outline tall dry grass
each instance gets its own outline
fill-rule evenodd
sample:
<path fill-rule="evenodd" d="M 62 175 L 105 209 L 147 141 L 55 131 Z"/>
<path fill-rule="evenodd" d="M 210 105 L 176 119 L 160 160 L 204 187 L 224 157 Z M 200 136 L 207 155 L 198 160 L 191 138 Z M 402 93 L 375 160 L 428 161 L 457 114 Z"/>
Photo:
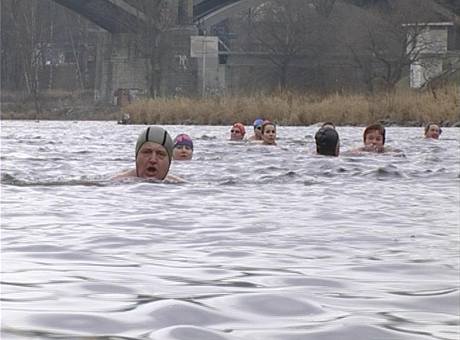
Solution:
<path fill-rule="evenodd" d="M 126 107 L 124 111 L 129 112 L 133 123 L 146 124 L 181 124 L 228 125 L 238 121 L 249 124 L 257 117 L 262 117 L 283 125 L 308 125 L 318 122 L 331 121 L 339 125 L 362 125 L 380 121 L 384 121 L 404 125 L 419 125 L 429 121 L 442 122 L 448 121 L 452 123 L 460 121 L 460 88 L 455 85 L 432 91 L 400 90 L 394 93 L 382 93 L 370 96 L 355 94 L 342 95 L 338 94 L 323 96 L 308 94 L 297 94 L 289 93 L 270 95 L 239 96 L 235 97 L 185 98 L 162 99 L 138 101 Z"/>

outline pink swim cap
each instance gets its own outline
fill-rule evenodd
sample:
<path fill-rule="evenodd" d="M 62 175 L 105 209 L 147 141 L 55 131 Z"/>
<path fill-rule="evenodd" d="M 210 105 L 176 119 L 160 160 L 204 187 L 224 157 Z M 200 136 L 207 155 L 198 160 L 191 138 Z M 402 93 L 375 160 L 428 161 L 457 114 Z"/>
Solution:
<path fill-rule="evenodd" d="M 243 124 L 239 122 L 233 124 L 233 128 L 235 128 L 239 129 L 242 135 L 244 136 L 245 134 L 245 128 Z"/>

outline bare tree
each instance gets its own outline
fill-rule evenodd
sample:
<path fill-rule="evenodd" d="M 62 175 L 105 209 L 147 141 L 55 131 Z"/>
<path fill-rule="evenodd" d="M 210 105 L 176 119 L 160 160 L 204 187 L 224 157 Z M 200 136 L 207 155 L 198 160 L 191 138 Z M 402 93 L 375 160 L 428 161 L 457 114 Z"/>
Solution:
<path fill-rule="evenodd" d="M 246 28 L 250 40 L 255 42 L 252 52 L 265 53 L 273 65 L 278 77 L 279 87 L 283 90 L 289 86 L 288 81 L 288 73 L 291 66 L 296 62 L 303 58 L 308 54 L 312 55 L 319 52 L 321 43 L 320 32 L 324 18 L 319 16 L 316 10 L 326 11 L 323 14 L 328 14 L 332 10 L 333 2 L 328 2 L 328 6 L 324 7 L 318 1 L 314 7 L 310 1 L 300 0 L 292 0 L 288 1 L 278 0 L 272 0 L 262 4 L 249 13 Z"/>
<path fill-rule="evenodd" d="M 45 23 L 45 19 L 40 10 L 40 3 L 21 0 L 10 0 L 7 4 L 11 6 L 8 9 L 11 17 L 12 27 L 12 34 L 17 44 L 16 54 L 20 62 L 24 82 L 27 94 L 33 97 L 37 119 L 41 112 L 39 74 L 43 67 L 43 53 L 45 46 L 43 37 L 46 36 Z"/>
<path fill-rule="evenodd" d="M 364 80 L 371 92 L 375 90 L 375 84 L 379 84 L 386 90 L 391 91 L 408 71 L 410 65 L 418 60 L 422 54 L 432 50 L 435 42 L 422 39 L 428 27 L 428 23 L 422 14 L 428 12 L 421 2 L 419 7 L 400 6 L 384 10 L 378 8 L 371 11 L 372 16 L 361 18 L 362 30 L 365 34 L 363 40 L 349 44 L 351 53 L 356 66 L 361 69 Z"/>
<path fill-rule="evenodd" d="M 170 48 L 167 39 L 165 39 L 165 33 L 173 27 L 176 22 L 177 16 L 174 9 L 168 0 L 142 0 L 139 14 L 142 18 L 143 22 L 142 30 L 140 38 L 137 42 L 140 52 L 146 57 L 147 67 L 147 78 L 149 94 L 152 98 L 156 98 L 162 94 L 162 85 L 164 76 L 163 72 L 164 68 L 164 57 L 166 53 Z"/>

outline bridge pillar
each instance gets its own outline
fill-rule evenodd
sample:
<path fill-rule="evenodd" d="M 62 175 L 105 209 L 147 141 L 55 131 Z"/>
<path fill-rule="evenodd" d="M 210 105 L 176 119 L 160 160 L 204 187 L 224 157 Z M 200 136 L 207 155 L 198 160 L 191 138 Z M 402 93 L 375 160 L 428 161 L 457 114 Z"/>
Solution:
<path fill-rule="evenodd" d="M 118 89 L 130 89 L 141 94 L 147 95 L 149 87 L 147 73 L 149 60 L 142 55 L 136 44 L 139 37 L 132 33 L 119 33 L 115 34 L 105 33 L 100 33 L 96 59 L 96 68 L 95 101 L 113 102 L 115 94 Z M 195 25 L 184 25 L 175 27 L 166 32 L 162 36 L 164 51 L 161 62 L 162 66 L 162 76 L 159 96 L 191 96 L 197 94 L 197 63 L 195 59 L 190 58 L 190 36 L 198 33 Z"/>
<path fill-rule="evenodd" d="M 164 96 L 189 96 L 196 95 L 198 90 L 197 85 L 197 64 L 196 60 L 190 57 L 190 37 L 198 32 L 197 27 L 193 25 L 181 25 L 170 30 L 163 36 L 167 41 L 167 45 L 170 47 L 163 60 L 164 65 L 162 91 Z"/>
<path fill-rule="evenodd" d="M 106 33 L 100 35 L 97 54 L 96 83 L 95 100 L 107 102 L 113 101 L 115 93 L 118 89 L 130 89 L 142 92 L 147 88 L 145 59 L 138 55 L 138 51 L 136 48 L 136 35 L 131 33 L 122 33 L 112 34 Z"/>

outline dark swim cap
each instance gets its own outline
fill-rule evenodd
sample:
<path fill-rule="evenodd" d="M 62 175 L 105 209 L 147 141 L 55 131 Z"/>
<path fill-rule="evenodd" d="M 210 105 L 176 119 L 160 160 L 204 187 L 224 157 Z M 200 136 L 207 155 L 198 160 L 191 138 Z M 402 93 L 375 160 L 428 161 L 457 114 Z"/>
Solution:
<path fill-rule="evenodd" d="M 169 162 L 171 163 L 173 150 L 173 143 L 172 139 L 167 131 L 160 127 L 156 126 L 149 126 L 140 134 L 137 140 L 135 151 L 136 160 L 140 149 L 145 142 L 151 142 L 159 144 L 163 146 L 166 150 L 168 154 L 169 158 Z"/>
<path fill-rule="evenodd" d="M 323 155 L 327 155 L 336 156 L 336 152 L 339 141 L 339 136 L 336 130 L 330 127 L 322 127 L 316 132 L 315 137 L 317 153 Z"/>

